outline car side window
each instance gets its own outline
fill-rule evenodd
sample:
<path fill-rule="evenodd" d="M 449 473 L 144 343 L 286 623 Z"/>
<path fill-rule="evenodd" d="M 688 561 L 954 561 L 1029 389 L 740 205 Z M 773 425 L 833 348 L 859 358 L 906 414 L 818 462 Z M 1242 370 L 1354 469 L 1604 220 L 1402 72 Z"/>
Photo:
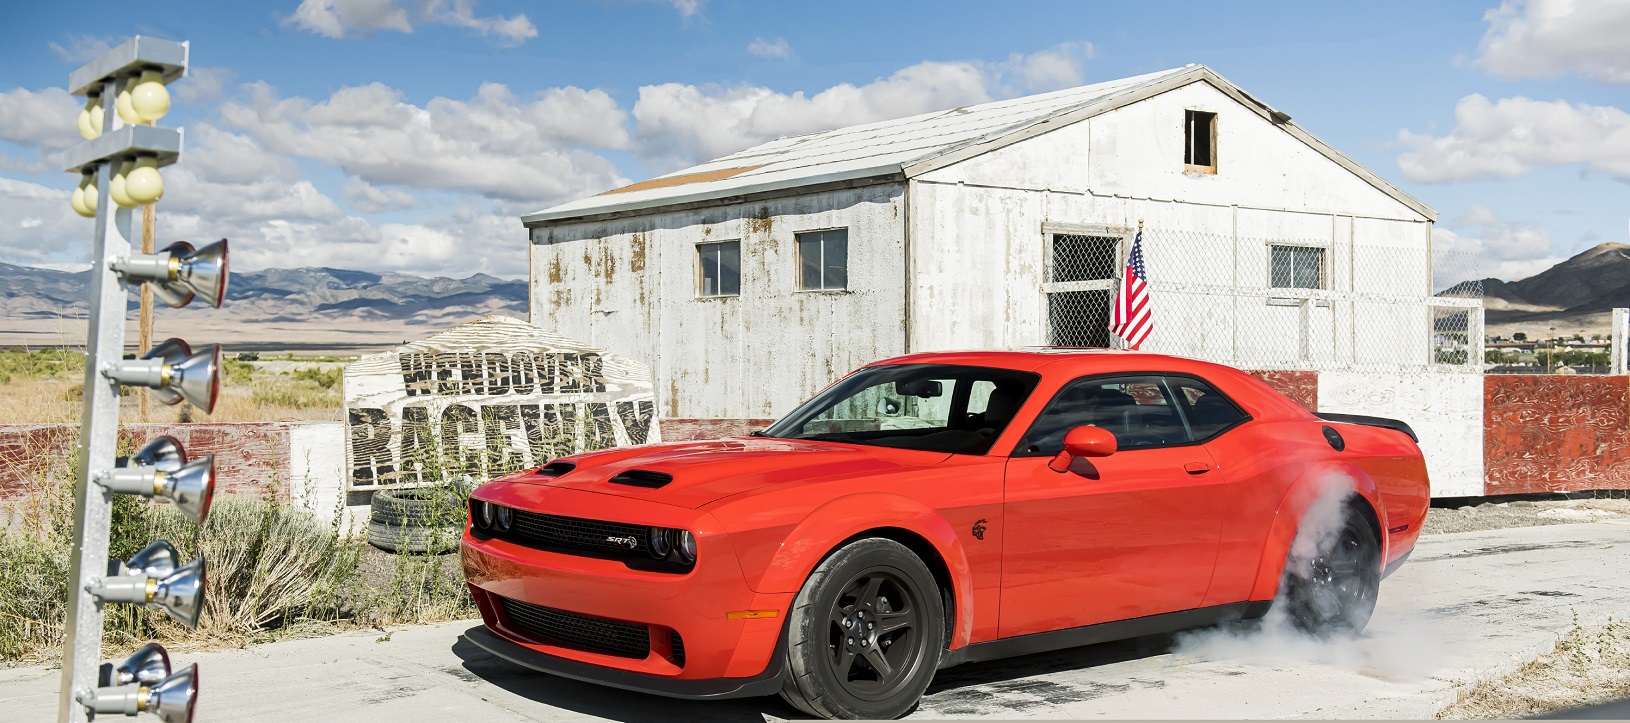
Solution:
<path fill-rule="evenodd" d="M 1125 450 L 1185 443 L 1192 441 L 1170 391 L 1161 376 L 1088 377 L 1072 382 L 1061 390 L 1038 417 L 1015 452 L 1020 455 L 1053 455 L 1062 450 L 1062 439 L 1068 431 L 1078 426 L 1090 425 L 1105 428 L 1115 436 L 1120 449 Z"/>
<path fill-rule="evenodd" d="M 1207 441 L 1249 417 L 1239 407 L 1208 384 L 1197 379 L 1185 377 L 1167 377 L 1168 384 L 1182 405 L 1193 437 L 1196 441 Z"/>

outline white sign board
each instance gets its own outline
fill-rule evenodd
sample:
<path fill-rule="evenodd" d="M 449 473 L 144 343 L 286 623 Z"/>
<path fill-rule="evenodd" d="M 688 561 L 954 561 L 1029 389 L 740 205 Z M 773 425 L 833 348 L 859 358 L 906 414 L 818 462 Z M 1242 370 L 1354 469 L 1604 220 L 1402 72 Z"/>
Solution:
<path fill-rule="evenodd" d="M 421 485 L 468 475 L 478 482 L 575 452 L 660 441 L 650 369 L 509 317 L 493 316 L 465 324 L 389 352 L 366 356 L 344 368 L 343 389 L 349 440 L 347 447 L 348 489 L 355 490 Z"/>

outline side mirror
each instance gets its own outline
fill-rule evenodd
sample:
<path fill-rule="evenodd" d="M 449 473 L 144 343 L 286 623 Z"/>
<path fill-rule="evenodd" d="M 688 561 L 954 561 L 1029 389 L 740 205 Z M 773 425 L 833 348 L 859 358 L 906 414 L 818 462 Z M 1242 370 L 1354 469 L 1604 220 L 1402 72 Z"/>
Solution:
<path fill-rule="evenodd" d="M 1119 446 L 1114 434 L 1103 428 L 1094 426 L 1079 426 L 1070 430 L 1065 436 L 1063 443 L 1064 448 L 1049 464 L 1049 468 L 1061 473 L 1068 471 L 1072 460 L 1077 457 L 1105 457 L 1114 454 Z"/>

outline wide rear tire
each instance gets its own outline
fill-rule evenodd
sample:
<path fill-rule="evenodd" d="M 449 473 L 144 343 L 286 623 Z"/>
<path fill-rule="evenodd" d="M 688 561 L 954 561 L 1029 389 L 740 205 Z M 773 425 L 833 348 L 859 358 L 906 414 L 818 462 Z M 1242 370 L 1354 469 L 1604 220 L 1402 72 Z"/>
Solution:
<path fill-rule="evenodd" d="M 1339 524 L 1326 531 L 1304 531 L 1300 534 L 1318 534 L 1320 539 L 1313 540 L 1312 554 L 1299 556 L 1293 552 L 1287 562 L 1282 590 L 1282 600 L 1290 621 L 1301 630 L 1317 636 L 1356 636 L 1364 629 L 1373 613 L 1378 595 L 1380 579 L 1380 546 L 1374 530 L 1361 512 L 1349 503 Z"/>
<path fill-rule="evenodd" d="M 781 694 L 790 704 L 808 714 L 830 719 L 895 719 L 913 709 L 935 674 L 945 639 L 944 610 L 939 590 L 930 571 L 912 551 L 891 539 L 871 538 L 850 543 L 832 554 L 815 569 L 795 599 L 790 616 L 787 644 L 788 675 Z"/>

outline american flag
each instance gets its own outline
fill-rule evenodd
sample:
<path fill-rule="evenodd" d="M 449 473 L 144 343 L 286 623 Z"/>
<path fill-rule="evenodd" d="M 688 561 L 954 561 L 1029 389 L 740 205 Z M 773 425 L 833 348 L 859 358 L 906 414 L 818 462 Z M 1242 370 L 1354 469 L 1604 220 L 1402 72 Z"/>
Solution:
<path fill-rule="evenodd" d="M 1136 350 L 1151 332 L 1153 325 L 1144 259 L 1141 245 L 1142 233 L 1141 228 L 1135 237 L 1131 253 L 1113 305 L 1109 329 L 1127 343 L 1128 348 Z"/>

